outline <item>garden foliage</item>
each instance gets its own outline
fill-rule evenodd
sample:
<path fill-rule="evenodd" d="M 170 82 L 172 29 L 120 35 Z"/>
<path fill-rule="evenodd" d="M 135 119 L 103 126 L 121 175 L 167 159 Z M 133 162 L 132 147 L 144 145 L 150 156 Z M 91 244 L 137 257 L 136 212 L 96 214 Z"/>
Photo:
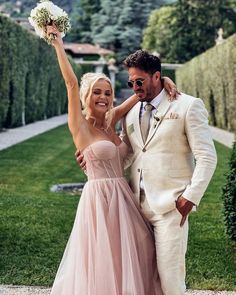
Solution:
<path fill-rule="evenodd" d="M 183 63 L 204 52 L 215 45 L 215 41 L 219 28 L 223 28 L 225 39 L 236 32 L 236 0 L 207 0 L 203 1 L 189 0 L 178 0 L 172 5 L 153 10 L 149 17 L 148 24 L 144 31 L 143 42 L 142 46 L 146 49 L 152 51 L 157 51 L 161 56 L 162 61 L 176 63 Z"/>
<path fill-rule="evenodd" d="M 208 110 L 209 114 L 210 123 L 214 126 L 232 131 L 236 131 L 236 105 L 235 101 L 236 85 L 236 34 L 228 38 L 223 43 L 208 50 L 204 53 L 194 58 L 176 71 L 176 81 L 179 88 L 182 91 L 192 95 L 203 99 Z"/>
<path fill-rule="evenodd" d="M 4 127 L 6 128 L 20 126 L 25 123 L 29 123 L 46 118 L 61 114 L 67 112 L 67 104 L 66 89 L 59 68 L 54 49 L 50 47 L 44 42 L 6 17 L 0 15 L 0 78 L 0 129 Z M 78 66 L 71 62 L 78 77 L 82 74 Z"/>
<path fill-rule="evenodd" d="M 230 167 L 229 173 L 227 175 L 227 180 L 225 185 L 223 188 L 224 213 L 224 219 L 228 235 L 234 241 L 236 241 L 236 143 L 235 141 L 233 148 L 230 163 L 229 165 Z"/>
<path fill-rule="evenodd" d="M 70 40 L 75 41 L 98 44 L 103 47 L 113 50 L 117 55 L 117 59 L 120 63 L 130 53 L 140 48 L 140 44 L 142 40 L 142 31 L 146 26 L 148 17 L 151 11 L 166 3 L 164 0 L 140 0 L 135 2 L 131 0 L 81 0 L 80 5 L 80 9 L 74 12 L 72 19 L 72 28 L 71 35 L 67 35 Z"/>

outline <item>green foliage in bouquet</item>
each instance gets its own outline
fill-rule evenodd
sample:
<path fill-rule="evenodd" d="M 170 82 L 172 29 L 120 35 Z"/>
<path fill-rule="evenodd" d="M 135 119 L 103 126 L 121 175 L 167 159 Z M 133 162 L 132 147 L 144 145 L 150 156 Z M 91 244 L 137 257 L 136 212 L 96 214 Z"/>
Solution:
<path fill-rule="evenodd" d="M 0 129 L 20 126 L 25 123 L 29 123 L 65 113 L 67 112 L 67 97 L 64 82 L 60 72 L 54 49 L 50 47 L 34 35 L 25 30 L 20 26 L 5 17 L 0 15 L 0 78 Z M 71 61 L 73 67 L 79 80 L 82 73 L 81 68 Z"/>
<path fill-rule="evenodd" d="M 46 25 L 51 23 L 51 16 L 47 9 L 45 8 L 41 8 L 43 9 L 38 10 L 35 17 L 32 17 L 34 21 L 35 21 L 40 28 L 42 28 Z"/>
<path fill-rule="evenodd" d="M 63 17 L 60 17 L 56 20 L 54 22 L 56 26 L 60 32 L 68 31 L 70 28 L 70 26 L 68 18 L 61 16 Z"/>
<path fill-rule="evenodd" d="M 223 43 L 210 49 L 186 63 L 181 68 L 176 71 L 176 81 L 179 89 L 184 92 L 203 99 L 209 113 L 210 123 L 214 126 L 231 131 L 236 131 L 236 106 L 235 102 L 236 84 L 236 34 L 234 34 L 223 42 Z"/>
<path fill-rule="evenodd" d="M 226 183 L 223 188 L 224 213 L 224 219 L 226 227 L 227 234 L 229 235 L 230 239 L 236 242 L 236 142 L 234 142 L 231 158 L 229 165 L 229 171 L 227 175 L 227 179 Z"/>

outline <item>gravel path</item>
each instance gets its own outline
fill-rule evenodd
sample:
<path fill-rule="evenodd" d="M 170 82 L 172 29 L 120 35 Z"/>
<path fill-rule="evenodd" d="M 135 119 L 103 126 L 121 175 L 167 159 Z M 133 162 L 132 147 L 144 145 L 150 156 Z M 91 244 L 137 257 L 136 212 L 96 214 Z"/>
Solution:
<path fill-rule="evenodd" d="M 235 137 L 234 133 L 226 131 L 226 130 L 221 129 L 211 126 L 210 125 L 210 129 L 212 134 L 213 139 L 223 144 L 228 147 L 232 148 Z"/>
<path fill-rule="evenodd" d="M 50 289 L 46 288 L 36 287 L 16 286 L 14 286 L 0 285 L 0 294 L 3 295 L 49 295 L 50 293 Z M 186 293 L 186 295 L 236 295 L 236 292 L 228 291 L 221 291 L 193 290 L 188 290 Z"/>
<path fill-rule="evenodd" d="M 45 132 L 49 130 L 57 127 L 66 123 L 67 121 L 67 115 L 61 115 L 49 119 L 35 122 L 24 126 L 11 129 L 7 129 L 6 131 L 0 133 L 0 150 L 2 150 L 21 142 L 26 140 L 37 135 Z"/>

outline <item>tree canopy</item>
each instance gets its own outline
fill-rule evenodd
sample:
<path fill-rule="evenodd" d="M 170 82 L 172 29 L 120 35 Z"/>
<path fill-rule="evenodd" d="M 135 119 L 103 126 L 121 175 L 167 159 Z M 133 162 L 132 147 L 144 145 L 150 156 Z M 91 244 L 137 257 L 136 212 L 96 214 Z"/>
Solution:
<path fill-rule="evenodd" d="M 144 32 L 143 47 L 149 50 L 159 52 L 161 55 L 163 60 L 171 62 L 184 62 L 203 52 L 214 45 L 218 29 L 222 27 L 224 31 L 224 37 L 227 37 L 235 32 L 236 32 L 236 13 L 235 9 L 236 5 L 236 0 L 207 0 L 203 1 L 189 0 L 180 0 L 171 6 L 162 8 L 158 10 L 153 11 L 149 19 L 148 25 Z"/>
<path fill-rule="evenodd" d="M 80 0 L 80 12 L 77 18 L 79 31 L 77 35 L 80 39 L 80 41 L 98 44 L 106 48 L 114 50 L 117 54 L 118 59 L 121 60 L 128 54 L 139 48 L 142 40 L 142 31 L 146 25 L 149 14 L 154 9 L 158 8 L 167 1 L 161 0 L 142 0 L 135 2 L 132 0 L 99 0 L 95 1 L 87 0 Z"/>

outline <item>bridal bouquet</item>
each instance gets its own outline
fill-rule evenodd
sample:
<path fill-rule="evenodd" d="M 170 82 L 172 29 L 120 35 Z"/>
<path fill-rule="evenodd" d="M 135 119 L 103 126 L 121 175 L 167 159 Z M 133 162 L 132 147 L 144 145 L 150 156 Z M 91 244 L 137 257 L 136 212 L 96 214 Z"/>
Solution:
<path fill-rule="evenodd" d="M 44 39 L 44 40 L 49 44 L 53 43 L 51 42 L 57 38 L 54 34 L 50 34 L 50 37 L 47 37 L 46 33 L 47 29 L 47 25 L 51 25 L 54 24 L 57 28 L 60 33 L 61 31 L 61 36 L 64 37 L 66 32 L 68 32 L 71 27 L 69 19 L 67 13 L 57 6 L 50 1 L 46 0 L 41 0 L 34 9 L 31 10 L 30 17 L 28 18 L 30 23 L 34 28 L 37 35 Z"/>

